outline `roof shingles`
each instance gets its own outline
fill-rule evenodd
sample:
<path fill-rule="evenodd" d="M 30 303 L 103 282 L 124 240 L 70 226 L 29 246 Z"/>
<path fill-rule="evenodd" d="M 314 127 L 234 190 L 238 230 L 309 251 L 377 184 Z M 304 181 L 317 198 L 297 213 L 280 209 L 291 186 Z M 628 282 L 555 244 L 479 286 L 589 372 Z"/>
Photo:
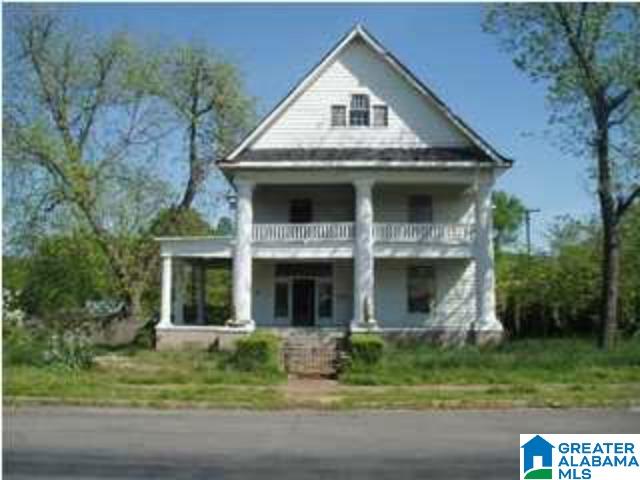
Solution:
<path fill-rule="evenodd" d="M 220 163 L 227 163 L 293 161 L 299 162 L 310 161 L 329 161 L 333 162 L 346 161 L 444 161 L 448 162 L 465 161 L 492 162 L 490 158 L 478 148 L 434 147 L 430 148 L 281 148 L 259 149 L 245 149 L 232 160 L 224 160 Z"/>

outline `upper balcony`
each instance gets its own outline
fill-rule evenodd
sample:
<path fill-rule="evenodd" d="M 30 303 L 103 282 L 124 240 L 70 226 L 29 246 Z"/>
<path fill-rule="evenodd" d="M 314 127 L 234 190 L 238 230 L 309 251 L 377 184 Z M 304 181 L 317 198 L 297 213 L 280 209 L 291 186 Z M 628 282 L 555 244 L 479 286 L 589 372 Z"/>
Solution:
<path fill-rule="evenodd" d="M 265 185 L 257 184 L 252 200 L 254 214 L 251 229 L 252 255 L 257 258 L 352 258 L 357 232 L 354 215 L 355 209 L 355 196 L 353 186 L 349 184 L 315 185 Z M 411 184 L 405 185 L 375 184 L 372 199 L 373 213 L 372 232 L 374 255 L 378 257 L 471 258 L 475 235 L 473 199 L 463 186 Z M 183 249 L 189 253 L 208 250 L 208 256 L 225 257 L 232 255 L 233 239 L 210 239 L 166 239 L 167 252 Z"/>

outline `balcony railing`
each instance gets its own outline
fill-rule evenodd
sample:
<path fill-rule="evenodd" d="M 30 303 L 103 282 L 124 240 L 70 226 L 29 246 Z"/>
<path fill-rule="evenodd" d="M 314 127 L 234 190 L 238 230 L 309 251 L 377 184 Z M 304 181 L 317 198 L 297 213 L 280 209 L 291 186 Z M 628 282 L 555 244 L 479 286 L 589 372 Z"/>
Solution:
<path fill-rule="evenodd" d="M 474 236 L 474 224 L 460 224 L 448 223 L 444 224 L 424 223 L 373 223 L 374 241 L 388 243 L 433 243 L 456 244 L 470 243 Z M 268 243 L 307 243 L 331 241 L 353 241 L 355 236 L 355 226 L 353 222 L 341 222 L 337 223 L 300 223 L 278 224 L 253 224 L 253 241 Z"/>
<path fill-rule="evenodd" d="M 375 223 L 373 227 L 374 229 L 374 240 L 378 242 L 401 243 L 468 243 L 473 240 L 474 232 L 474 226 L 471 224 L 461 224 L 447 223 L 443 224 L 427 223 Z"/>
<path fill-rule="evenodd" d="M 301 223 L 279 224 L 254 224 L 253 229 L 253 242 L 311 242 L 334 241 L 351 241 L 354 237 L 354 222 L 333 223 Z"/>

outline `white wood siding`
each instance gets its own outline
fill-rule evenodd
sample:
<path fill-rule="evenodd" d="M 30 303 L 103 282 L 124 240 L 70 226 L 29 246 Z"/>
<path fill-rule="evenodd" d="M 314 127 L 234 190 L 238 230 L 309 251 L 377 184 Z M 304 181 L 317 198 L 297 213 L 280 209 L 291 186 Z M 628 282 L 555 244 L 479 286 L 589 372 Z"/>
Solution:
<path fill-rule="evenodd" d="M 377 185 L 374 189 L 374 221 L 383 223 L 388 222 L 409 222 L 409 197 L 413 195 L 430 195 L 432 199 L 433 223 L 474 223 L 474 205 L 473 196 L 466 194 L 462 188 L 413 185 Z"/>
<path fill-rule="evenodd" d="M 254 193 L 254 223 L 289 223 L 289 202 L 294 199 L 307 198 L 312 201 L 313 215 L 313 222 L 348 222 L 354 220 L 354 198 L 353 189 L 350 185 L 338 186 L 259 186 Z M 473 196 L 466 193 L 463 188 L 412 184 L 410 185 L 375 185 L 374 190 L 374 222 L 407 222 L 409 197 L 413 195 L 430 195 L 432 199 L 433 223 L 474 223 L 474 205 Z"/>
<path fill-rule="evenodd" d="M 377 321 L 382 328 L 413 328 L 422 327 L 438 329 L 469 329 L 475 317 L 475 292 L 474 279 L 475 265 L 472 260 L 446 260 L 377 259 L 375 265 L 375 313 Z M 254 261 L 253 274 L 253 310 L 254 318 L 258 326 L 290 326 L 290 320 L 281 318 L 274 318 L 275 268 L 276 261 Z M 410 265 L 433 265 L 435 270 L 436 292 L 436 307 L 433 315 L 409 314 L 407 308 L 407 270 Z M 334 319 L 316 319 L 319 326 L 347 325 L 351 321 L 353 314 L 353 269 L 351 260 L 338 260 L 333 262 L 334 268 Z"/>
<path fill-rule="evenodd" d="M 474 263 L 468 260 L 432 261 L 402 259 L 377 259 L 375 270 L 375 291 L 376 319 L 381 328 L 422 328 L 447 329 L 468 328 L 475 317 L 474 280 Z M 436 310 L 430 315 L 409 313 L 407 305 L 407 269 L 412 265 L 430 265 L 434 267 L 436 287 Z"/>
<path fill-rule="evenodd" d="M 292 186 L 258 187 L 254 194 L 254 223 L 288 223 L 290 201 L 294 199 L 308 198 L 312 201 L 313 222 L 351 222 L 354 218 L 354 196 L 353 189 L 350 185 L 340 186 Z"/>
<path fill-rule="evenodd" d="M 314 148 L 361 147 L 372 148 L 393 147 L 397 148 L 447 146 L 469 146 L 469 142 L 444 116 L 432 103 L 421 95 L 403 78 L 381 59 L 362 40 L 354 40 L 339 56 L 273 123 L 249 148 Z M 388 105 L 389 127 L 330 127 L 330 108 L 334 103 L 349 106 L 350 96 L 354 93 L 364 93 L 370 96 L 371 106 L 382 104 Z"/>

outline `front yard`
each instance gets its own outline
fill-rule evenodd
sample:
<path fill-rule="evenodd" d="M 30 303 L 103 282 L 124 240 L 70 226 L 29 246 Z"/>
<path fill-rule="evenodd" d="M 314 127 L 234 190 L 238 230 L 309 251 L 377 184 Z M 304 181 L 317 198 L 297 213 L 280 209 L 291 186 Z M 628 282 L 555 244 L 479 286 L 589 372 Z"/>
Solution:
<path fill-rule="evenodd" d="M 517 341 L 498 347 L 479 349 L 473 347 L 446 349 L 424 346 L 409 348 L 387 348 L 381 361 L 375 365 L 354 364 L 342 374 L 338 382 L 311 382 L 287 381 L 284 375 L 272 372 L 257 373 L 234 371 L 225 367 L 224 354 L 192 351 L 160 352 L 141 350 L 105 353 L 99 356 L 95 365 L 88 370 L 70 371 L 52 367 L 5 365 L 3 382 L 5 405 L 35 403 L 130 406 L 168 408 L 176 407 L 274 409 L 293 408 L 347 409 L 356 408 L 417 408 L 620 407 L 640 405 L 640 341 L 636 340 L 623 343 L 616 352 L 608 354 L 597 351 L 588 341 L 576 340 Z"/>

